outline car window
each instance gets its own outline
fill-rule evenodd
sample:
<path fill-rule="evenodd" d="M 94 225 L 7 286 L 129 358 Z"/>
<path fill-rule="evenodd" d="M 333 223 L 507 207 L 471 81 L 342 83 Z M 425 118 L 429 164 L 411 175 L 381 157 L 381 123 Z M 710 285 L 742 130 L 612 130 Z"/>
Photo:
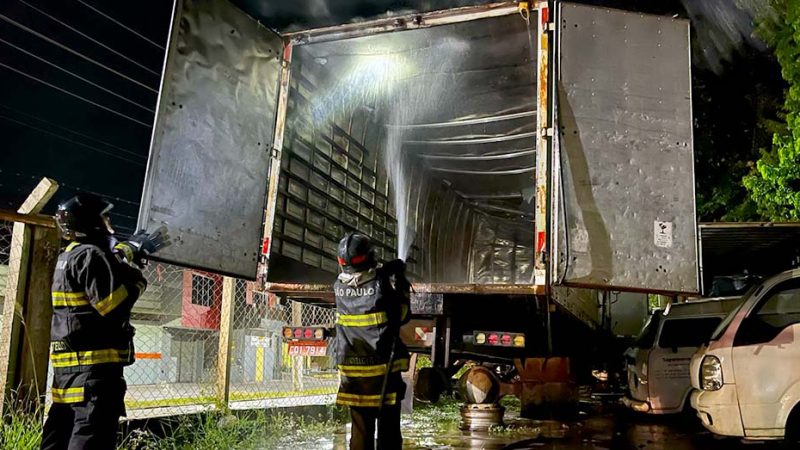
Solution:
<path fill-rule="evenodd" d="M 662 316 L 661 312 L 657 312 L 649 318 L 636 340 L 635 344 L 636 348 L 645 349 L 653 348 Z"/>
<path fill-rule="evenodd" d="M 702 318 L 685 318 L 668 320 L 664 322 L 659 340 L 659 346 L 664 348 L 698 347 L 707 341 L 716 327 L 720 324 L 722 318 L 718 317 L 704 317 Z"/>
<path fill-rule="evenodd" d="M 761 299 L 752 312 L 743 322 L 738 331 L 735 340 L 735 345 L 751 345 L 769 342 L 788 326 L 800 322 L 800 279 L 793 279 L 781 283 L 772 289 Z"/>

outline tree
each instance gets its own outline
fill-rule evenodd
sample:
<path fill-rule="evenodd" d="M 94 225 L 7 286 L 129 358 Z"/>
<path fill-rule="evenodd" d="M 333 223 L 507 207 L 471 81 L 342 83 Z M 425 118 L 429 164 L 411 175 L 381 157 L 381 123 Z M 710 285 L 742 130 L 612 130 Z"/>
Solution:
<path fill-rule="evenodd" d="M 761 215 L 772 221 L 800 220 L 800 2 L 793 0 L 771 0 L 776 13 L 762 19 L 757 32 L 774 50 L 781 67 L 782 76 L 788 84 L 783 111 L 786 126 L 774 133 L 771 147 L 762 151 L 761 156 L 749 174 L 743 178 L 743 183 Z"/>

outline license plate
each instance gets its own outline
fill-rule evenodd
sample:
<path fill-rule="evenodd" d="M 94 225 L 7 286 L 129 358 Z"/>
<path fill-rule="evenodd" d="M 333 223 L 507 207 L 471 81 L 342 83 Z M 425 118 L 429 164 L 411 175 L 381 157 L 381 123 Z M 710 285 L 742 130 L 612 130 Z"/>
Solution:
<path fill-rule="evenodd" d="M 288 343 L 288 352 L 289 356 L 327 356 L 327 343 L 323 341 L 295 341 Z"/>

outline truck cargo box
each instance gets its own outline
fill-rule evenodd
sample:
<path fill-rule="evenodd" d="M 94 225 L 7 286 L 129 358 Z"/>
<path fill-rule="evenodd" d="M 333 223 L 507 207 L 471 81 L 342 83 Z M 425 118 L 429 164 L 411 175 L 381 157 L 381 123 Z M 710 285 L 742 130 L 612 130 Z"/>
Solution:
<path fill-rule="evenodd" d="M 357 230 L 372 236 L 382 260 L 406 256 L 413 281 L 432 292 L 543 293 L 549 284 L 666 292 L 698 291 L 688 26 L 686 21 L 558 2 L 553 10 L 546 1 L 522 11 L 512 2 L 415 15 L 278 36 L 224 0 L 178 1 L 170 37 L 139 222 L 143 229 L 166 223 L 177 242 L 159 255 L 166 261 L 251 279 L 259 276 L 274 290 L 326 293 L 337 271 L 336 242 L 345 232 Z"/>

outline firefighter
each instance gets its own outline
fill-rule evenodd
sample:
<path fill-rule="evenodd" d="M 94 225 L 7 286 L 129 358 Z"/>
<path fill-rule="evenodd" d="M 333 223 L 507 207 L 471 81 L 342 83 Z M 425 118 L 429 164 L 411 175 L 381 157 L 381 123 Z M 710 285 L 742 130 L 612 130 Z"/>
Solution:
<path fill-rule="evenodd" d="M 52 291 L 53 310 L 50 357 L 54 375 L 51 389 L 52 403 L 43 431 L 41 449 L 115 449 L 119 418 L 125 415 L 124 400 L 126 386 L 122 368 L 134 362 L 133 338 L 134 330 L 130 323 L 131 309 L 146 287 L 146 281 L 140 269 L 146 257 L 169 243 L 164 229 L 152 234 L 138 233 L 127 241 L 119 242 L 114 239 L 108 213 L 113 205 L 92 194 L 80 194 L 58 205 L 56 222 L 64 238 L 69 242 L 58 258 L 53 278 Z"/>
<path fill-rule="evenodd" d="M 352 425 L 351 450 L 371 450 L 375 448 L 375 433 L 377 420 L 379 450 L 399 450 L 402 445 L 400 426 L 400 404 L 406 390 L 400 372 L 408 370 L 409 354 L 399 338 L 399 327 L 409 321 L 409 297 L 410 285 L 404 276 L 405 264 L 399 259 L 381 266 L 377 264 L 374 250 L 368 237 L 362 234 L 350 233 L 341 240 L 338 247 L 338 261 L 342 271 L 334 284 L 337 310 L 336 337 L 337 362 L 340 375 L 340 385 L 337 397 L 337 404 L 350 407 Z"/>

